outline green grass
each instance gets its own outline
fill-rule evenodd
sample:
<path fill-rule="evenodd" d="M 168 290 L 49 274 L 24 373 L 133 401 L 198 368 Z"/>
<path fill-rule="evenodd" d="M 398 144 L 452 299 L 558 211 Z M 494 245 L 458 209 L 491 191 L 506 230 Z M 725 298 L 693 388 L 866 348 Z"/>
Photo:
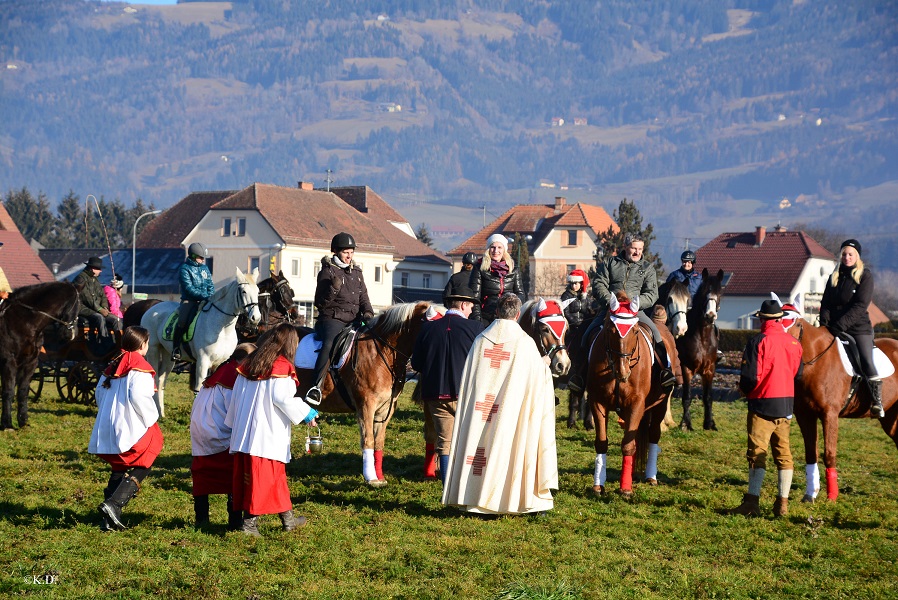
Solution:
<path fill-rule="evenodd" d="M 96 511 L 108 474 L 106 464 L 85 452 L 94 418 L 92 409 L 58 401 L 45 385 L 44 399 L 32 405 L 31 424 L 26 430 L 0 432 L 0 597 L 139 598 L 152 594 L 167 598 L 621 598 L 895 598 L 898 516 L 895 494 L 898 472 L 895 448 L 874 421 L 842 421 L 840 441 L 840 496 L 837 503 L 800 504 L 804 484 L 800 435 L 792 429 L 797 465 L 789 517 L 775 521 L 770 514 L 775 483 L 772 473 L 764 483 L 762 519 L 722 516 L 718 510 L 737 504 L 746 488 L 744 402 L 715 405 L 719 432 L 668 433 L 662 438 L 661 487 L 636 486 L 634 500 L 591 496 L 593 453 L 591 433 L 565 429 L 561 408 L 557 428 L 561 487 L 554 511 L 543 517 L 511 517 L 488 521 L 467 517 L 440 504 L 440 483 L 422 480 L 421 414 L 404 394 L 388 435 L 384 466 L 390 485 L 378 490 L 363 485 L 357 426 L 347 416 L 328 416 L 322 427 L 324 454 L 298 457 L 287 467 L 296 511 L 309 517 L 309 525 L 295 533 L 282 533 L 276 516 L 261 518 L 262 540 L 226 532 L 224 498 L 213 497 L 211 531 L 194 531 L 190 488 L 189 397 L 184 377 L 176 377 L 166 391 L 168 417 L 161 424 L 166 437 L 165 448 L 139 496 L 124 510 L 129 531 L 102 534 Z M 621 453 L 614 445 L 609 457 L 609 485 L 615 488 Z M 294 450 L 301 453 L 306 427 L 294 428 Z M 618 427 L 612 427 L 613 443 L 620 441 Z M 692 416 L 701 424 L 700 406 Z"/>

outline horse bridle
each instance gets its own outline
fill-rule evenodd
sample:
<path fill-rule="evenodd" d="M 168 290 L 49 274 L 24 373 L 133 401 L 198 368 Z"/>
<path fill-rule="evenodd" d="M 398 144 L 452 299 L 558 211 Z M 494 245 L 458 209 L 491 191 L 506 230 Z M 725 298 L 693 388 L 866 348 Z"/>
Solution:
<path fill-rule="evenodd" d="M 641 331 L 637 325 L 635 336 L 635 343 L 633 351 L 629 352 L 619 352 L 610 347 L 610 333 L 605 340 L 605 347 L 606 355 L 610 357 L 616 357 L 620 359 L 627 359 L 630 364 L 631 368 L 639 363 L 641 357 L 639 354 L 639 340 L 638 336 Z M 616 381 L 620 381 L 620 376 L 616 368 L 617 360 L 613 359 L 609 361 L 609 368 Z M 625 341 L 624 337 L 621 342 Z"/>
<path fill-rule="evenodd" d="M 563 350 L 566 350 L 566 345 L 561 343 L 553 344 L 547 348 L 543 341 L 543 336 L 538 334 L 537 339 L 538 346 L 542 356 L 547 356 L 552 361 L 557 353 Z"/>
<path fill-rule="evenodd" d="M 285 294 L 285 290 L 289 290 L 292 291 L 287 280 L 283 279 L 276 282 L 275 288 L 278 292 L 281 301 L 285 320 L 289 323 L 293 323 L 293 318 L 290 313 L 290 309 L 293 301 L 292 294 L 289 299 L 290 300 L 289 305 Z"/>
<path fill-rule="evenodd" d="M 831 347 L 835 344 L 838 338 L 833 334 L 833 339 L 826 347 L 826 348 L 810 361 L 806 362 L 803 361 L 803 365 L 808 366 L 812 365 L 824 355 L 828 352 Z M 802 323 L 796 323 L 799 329 L 799 335 L 797 340 L 800 344 L 803 338 L 804 330 Z"/>
<path fill-rule="evenodd" d="M 76 327 L 78 316 L 76 315 L 74 319 L 68 322 L 62 320 L 44 311 L 31 306 L 15 299 L 16 303 L 25 308 L 45 316 L 59 324 L 69 331 L 74 331 Z"/>
<path fill-rule="evenodd" d="M 240 316 L 240 313 L 232 314 L 225 311 L 215 304 L 210 298 L 209 305 L 217 310 L 221 313 L 227 316 L 236 317 Z M 248 317 L 253 306 L 258 306 L 258 302 L 251 302 L 243 305 L 243 313 Z M 238 287 L 249 285 L 249 283 L 238 283 Z M 209 308 L 205 308 L 203 312 L 208 312 Z"/>

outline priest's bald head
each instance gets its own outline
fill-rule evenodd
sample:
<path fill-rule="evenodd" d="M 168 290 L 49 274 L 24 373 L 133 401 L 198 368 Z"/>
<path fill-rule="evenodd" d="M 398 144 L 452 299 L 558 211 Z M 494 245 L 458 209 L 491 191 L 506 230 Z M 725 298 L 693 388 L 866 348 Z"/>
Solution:
<path fill-rule="evenodd" d="M 510 293 L 505 293 L 499 298 L 496 311 L 496 315 L 498 319 L 514 320 L 516 321 L 520 315 L 522 304 L 517 295 Z"/>

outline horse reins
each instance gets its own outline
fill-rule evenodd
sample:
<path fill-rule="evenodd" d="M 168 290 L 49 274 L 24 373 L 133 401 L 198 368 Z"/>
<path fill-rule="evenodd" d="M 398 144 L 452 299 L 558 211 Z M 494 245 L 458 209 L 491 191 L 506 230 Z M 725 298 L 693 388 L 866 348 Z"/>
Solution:
<path fill-rule="evenodd" d="M 838 337 L 834 336 L 832 340 L 823 351 L 810 361 L 806 362 L 802 361 L 804 366 L 808 366 L 812 365 L 824 355 L 828 352 L 831 347 L 836 343 Z M 798 322 L 799 331 L 800 331 L 798 339 L 799 343 L 802 341 L 804 330 L 802 325 Z"/>
<path fill-rule="evenodd" d="M 25 308 L 43 315 L 67 328 L 65 329 L 74 330 L 78 319 L 77 315 L 72 321 L 68 322 L 62 320 L 44 311 L 26 304 L 18 300 L 13 301 L 17 303 Z"/>
<path fill-rule="evenodd" d="M 232 314 L 225 311 L 218 307 L 215 302 L 210 299 L 208 303 L 210 307 L 213 307 L 221 313 L 228 316 L 235 317 L 239 317 L 241 313 Z M 254 306 L 258 306 L 258 302 L 253 302 L 243 305 L 243 313 L 249 314 L 250 309 Z M 247 283 L 239 283 L 238 286 L 243 286 L 248 285 Z M 207 312 L 210 310 L 204 307 L 203 312 Z"/>

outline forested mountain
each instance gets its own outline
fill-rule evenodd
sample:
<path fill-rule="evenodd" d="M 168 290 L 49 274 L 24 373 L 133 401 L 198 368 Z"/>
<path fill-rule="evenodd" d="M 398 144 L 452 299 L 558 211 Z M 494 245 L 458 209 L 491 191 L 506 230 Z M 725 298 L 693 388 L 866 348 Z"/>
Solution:
<path fill-rule="evenodd" d="M 610 212 L 624 196 L 635 200 L 669 255 L 689 237 L 695 246 L 721 232 L 797 222 L 815 223 L 862 238 L 879 265 L 898 270 L 898 247 L 884 211 L 898 208 L 898 129 L 895 124 L 898 11 L 894 2 L 846 2 L 842 0 L 603 0 L 379 0 L 192 2 L 166 7 L 71 0 L 6 0 L 0 4 L 0 180 L 2 191 L 26 187 L 59 202 L 70 192 L 169 206 L 192 190 L 239 188 L 256 181 L 288 185 L 307 179 L 322 188 L 329 176 L 339 185 L 369 185 L 391 200 L 472 206 L 488 206 L 496 214 L 513 202 L 542 201 L 556 195 L 602 204 Z"/>

